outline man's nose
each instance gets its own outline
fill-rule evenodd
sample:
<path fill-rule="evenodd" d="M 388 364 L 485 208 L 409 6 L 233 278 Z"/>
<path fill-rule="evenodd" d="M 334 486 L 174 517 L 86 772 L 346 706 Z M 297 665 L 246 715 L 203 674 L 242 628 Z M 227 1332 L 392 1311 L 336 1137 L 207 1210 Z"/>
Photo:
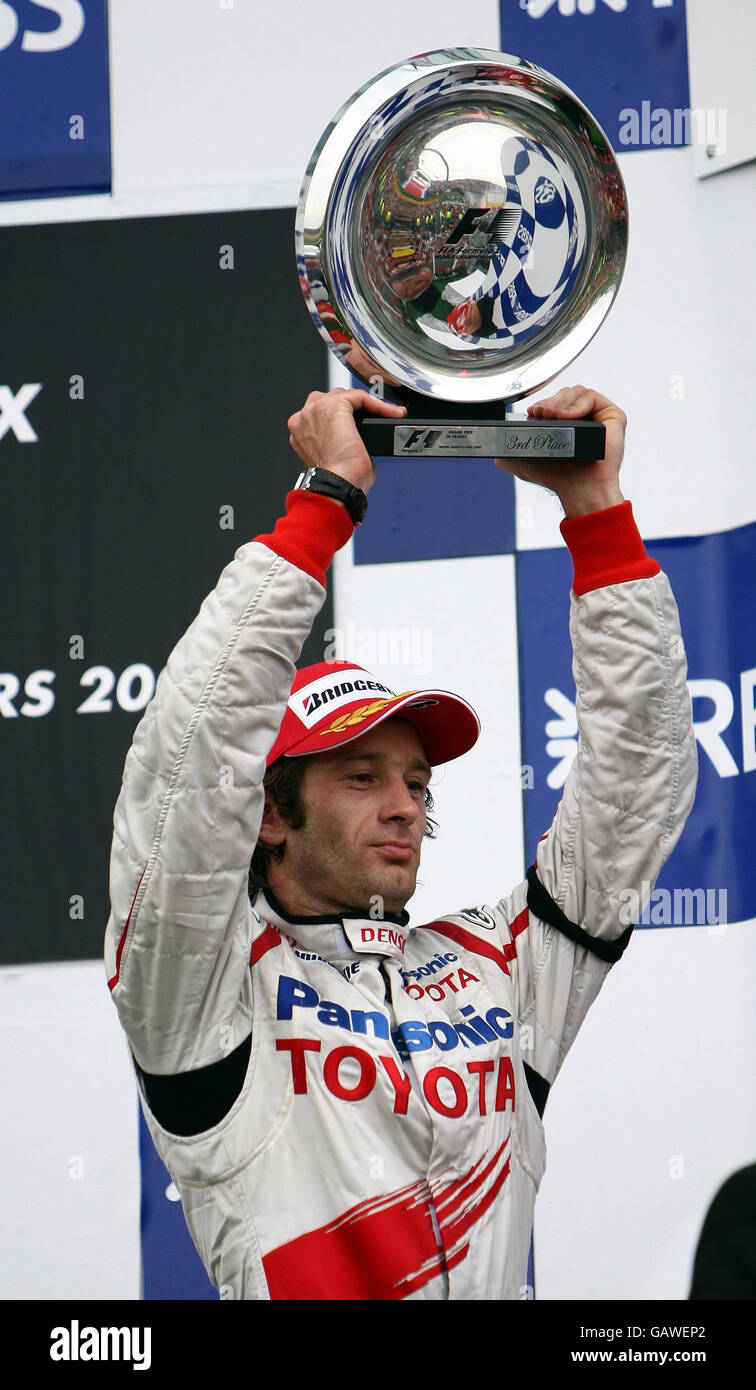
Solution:
<path fill-rule="evenodd" d="M 398 776 L 389 780 L 381 812 L 386 819 L 399 818 L 410 822 L 417 817 L 419 810 L 418 804 L 401 776 Z"/>

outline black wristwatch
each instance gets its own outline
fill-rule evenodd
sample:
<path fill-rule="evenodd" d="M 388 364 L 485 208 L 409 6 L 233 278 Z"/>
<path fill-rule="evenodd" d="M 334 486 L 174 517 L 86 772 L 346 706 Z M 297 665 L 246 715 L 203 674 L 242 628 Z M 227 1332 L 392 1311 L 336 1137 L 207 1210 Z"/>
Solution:
<path fill-rule="evenodd" d="M 359 525 L 365 516 L 368 506 L 367 497 L 363 491 L 333 472 L 317 467 L 311 467 L 302 472 L 294 485 L 295 490 L 307 490 L 334 498 L 344 504 L 349 515 L 355 525 Z"/>

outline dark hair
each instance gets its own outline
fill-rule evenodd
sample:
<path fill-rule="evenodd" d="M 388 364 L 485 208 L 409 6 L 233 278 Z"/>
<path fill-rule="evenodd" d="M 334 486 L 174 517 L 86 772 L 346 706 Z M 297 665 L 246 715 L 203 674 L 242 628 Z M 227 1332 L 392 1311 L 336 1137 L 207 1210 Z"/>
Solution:
<path fill-rule="evenodd" d="M 267 770 L 263 783 L 266 801 L 270 798 L 275 802 L 284 821 L 294 830 L 301 829 L 305 823 L 305 813 L 301 792 L 307 764 L 310 760 L 309 754 L 292 757 L 281 756 Z M 267 885 L 270 860 L 281 862 L 284 852 L 284 845 L 268 845 L 259 840 L 252 855 L 249 874 L 248 889 L 251 901 Z M 424 834 L 426 838 L 435 838 L 439 825 L 431 816 L 434 804 L 430 789 L 425 790 L 425 803 L 427 818 Z"/>

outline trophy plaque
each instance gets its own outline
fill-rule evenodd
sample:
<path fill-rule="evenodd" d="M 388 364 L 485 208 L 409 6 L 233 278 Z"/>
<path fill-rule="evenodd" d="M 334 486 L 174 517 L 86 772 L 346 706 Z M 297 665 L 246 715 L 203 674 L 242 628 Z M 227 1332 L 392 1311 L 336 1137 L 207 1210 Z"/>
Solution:
<path fill-rule="evenodd" d="M 360 413 L 357 424 L 370 455 L 603 458 L 605 427 L 591 420 L 517 419 L 511 406 L 551 381 L 587 345 L 608 313 L 622 278 L 627 251 L 627 201 L 621 173 L 605 133 L 575 95 L 547 71 L 523 59 L 494 51 L 463 48 L 421 54 L 381 73 L 351 97 L 326 128 L 309 162 L 298 201 L 295 235 L 299 281 L 314 322 L 331 349 L 373 392 L 408 407 L 401 423 Z"/>

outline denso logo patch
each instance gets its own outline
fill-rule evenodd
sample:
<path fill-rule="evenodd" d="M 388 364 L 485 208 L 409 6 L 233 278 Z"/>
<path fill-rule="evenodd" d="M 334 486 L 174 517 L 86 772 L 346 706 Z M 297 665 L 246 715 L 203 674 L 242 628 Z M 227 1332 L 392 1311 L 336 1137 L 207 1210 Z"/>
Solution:
<path fill-rule="evenodd" d="M 290 697 L 289 707 L 306 728 L 310 729 L 332 710 L 336 710 L 368 694 L 394 698 L 395 692 L 373 678 L 363 670 L 357 668 L 353 670 L 338 670 L 332 677 L 322 676 L 297 691 Z"/>
<path fill-rule="evenodd" d="M 361 928 L 360 933 L 360 938 L 363 944 L 373 944 L 371 943 L 394 945 L 404 952 L 406 945 L 406 936 L 394 928 L 382 927 L 373 928 Z"/>

